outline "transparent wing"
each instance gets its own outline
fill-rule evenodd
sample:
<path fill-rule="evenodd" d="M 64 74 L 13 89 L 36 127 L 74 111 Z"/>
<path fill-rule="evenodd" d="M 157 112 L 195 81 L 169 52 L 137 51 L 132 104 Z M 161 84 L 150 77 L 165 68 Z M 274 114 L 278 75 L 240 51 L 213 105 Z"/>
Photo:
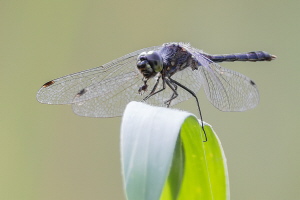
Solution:
<path fill-rule="evenodd" d="M 138 94 L 138 89 L 143 84 L 141 75 L 136 68 L 136 63 L 137 57 L 141 52 L 154 50 L 158 50 L 162 46 L 156 46 L 139 50 L 112 61 L 102 66 L 69 75 L 50 81 L 44 85 L 37 93 L 37 100 L 42 103 L 53 104 L 73 104 L 73 109 L 75 113 L 83 116 L 104 117 L 112 117 L 121 115 L 127 103 L 133 100 L 140 100 L 144 97 Z"/>
<path fill-rule="evenodd" d="M 243 111 L 254 108 L 259 102 L 259 93 L 257 87 L 253 81 L 244 75 L 234 71 L 224 68 L 205 57 L 198 51 L 197 52 L 194 48 L 193 53 L 194 57 L 196 58 L 200 65 L 198 70 L 207 97 L 212 104 L 217 108 L 222 111 Z"/>
<path fill-rule="evenodd" d="M 76 96 L 72 105 L 73 111 L 77 114 L 82 116 L 97 117 L 108 117 L 121 116 L 124 110 L 126 105 L 131 101 L 141 101 L 144 97 L 138 93 L 139 87 L 143 85 L 142 79 L 142 75 L 135 71 L 133 71 L 115 77 L 109 80 L 99 82 L 90 86 L 85 89 L 86 93 L 80 96 Z M 88 98 L 89 96 L 93 96 L 92 98 Z"/>

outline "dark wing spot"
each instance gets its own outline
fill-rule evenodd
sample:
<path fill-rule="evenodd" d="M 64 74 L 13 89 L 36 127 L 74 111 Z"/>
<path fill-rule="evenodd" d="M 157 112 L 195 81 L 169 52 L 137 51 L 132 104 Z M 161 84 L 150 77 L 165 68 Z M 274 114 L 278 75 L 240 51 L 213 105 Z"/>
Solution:
<path fill-rule="evenodd" d="M 81 96 L 87 92 L 88 91 L 84 88 L 85 89 L 80 90 L 80 92 L 78 92 L 76 96 Z"/>
<path fill-rule="evenodd" d="M 41 87 L 44 87 L 45 88 L 50 86 L 51 85 L 55 83 L 52 79 L 51 81 L 50 81 L 46 83 Z"/>
<path fill-rule="evenodd" d="M 255 85 L 257 85 L 253 82 L 255 81 L 250 80 L 250 84 L 254 86 Z"/>

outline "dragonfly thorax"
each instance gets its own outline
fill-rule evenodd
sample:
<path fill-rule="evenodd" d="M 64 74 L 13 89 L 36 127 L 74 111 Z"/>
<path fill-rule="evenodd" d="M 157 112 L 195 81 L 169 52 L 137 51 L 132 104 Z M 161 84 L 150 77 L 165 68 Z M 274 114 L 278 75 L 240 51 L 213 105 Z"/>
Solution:
<path fill-rule="evenodd" d="M 156 52 L 154 51 L 150 51 L 148 52 L 144 52 L 139 55 L 137 59 L 137 67 L 144 77 L 148 79 L 155 76 L 158 73 L 162 71 L 163 67 L 163 61 L 162 57 Z"/>

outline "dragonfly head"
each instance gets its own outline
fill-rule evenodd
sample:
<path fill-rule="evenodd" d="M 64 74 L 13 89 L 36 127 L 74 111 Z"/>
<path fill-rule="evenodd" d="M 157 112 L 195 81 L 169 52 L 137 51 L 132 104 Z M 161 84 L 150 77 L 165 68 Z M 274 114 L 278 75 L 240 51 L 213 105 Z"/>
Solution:
<path fill-rule="evenodd" d="M 142 73 L 145 78 L 149 78 L 154 77 L 157 73 L 162 71 L 163 67 L 163 61 L 162 57 L 156 52 L 154 51 L 150 51 L 148 52 L 144 52 L 139 55 L 137 59 L 137 67 L 141 73 Z"/>

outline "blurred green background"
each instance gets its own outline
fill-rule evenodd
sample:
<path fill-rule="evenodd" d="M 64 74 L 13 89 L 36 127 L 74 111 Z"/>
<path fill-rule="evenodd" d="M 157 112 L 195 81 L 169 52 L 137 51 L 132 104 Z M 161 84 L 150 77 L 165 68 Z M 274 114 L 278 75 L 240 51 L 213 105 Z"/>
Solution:
<path fill-rule="evenodd" d="M 85 118 L 73 114 L 70 106 L 54 106 L 39 104 L 35 97 L 40 86 L 51 79 L 101 65 L 135 50 L 172 41 L 190 42 L 193 46 L 209 53 L 231 53 L 261 50 L 277 55 L 278 59 L 272 62 L 248 63 L 224 63 L 223 66 L 240 72 L 252 78 L 259 86 L 261 97 L 260 105 L 253 110 L 241 113 L 223 113 L 214 108 L 207 100 L 203 92 L 199 93 L 204 120 L 213 125 L 221 140 L 227 157 L 232 199 L 259 200 L 299 199 L 300 193 L 299 171 L 300 167 L 299 122 L 299 77 L 300 69 L 298 59 L 299 55 L 300 13 L 299 15 L 300 1 L 293 0 L 281 1 L 242 1 L 238 0 L 220 1 L 89 1 L 11 1 L 0 0 L 0 14 L 1 66 L 0 70 L 1 106 L 0 124 L 1 129 L 0 148 L 0 199 L 6 200 L 125 199 L 122 187 L 120 160 L 119 135 L 121 118 Z M 196 103 L 191 99 L 177 106 L 197 114 Z"/>

